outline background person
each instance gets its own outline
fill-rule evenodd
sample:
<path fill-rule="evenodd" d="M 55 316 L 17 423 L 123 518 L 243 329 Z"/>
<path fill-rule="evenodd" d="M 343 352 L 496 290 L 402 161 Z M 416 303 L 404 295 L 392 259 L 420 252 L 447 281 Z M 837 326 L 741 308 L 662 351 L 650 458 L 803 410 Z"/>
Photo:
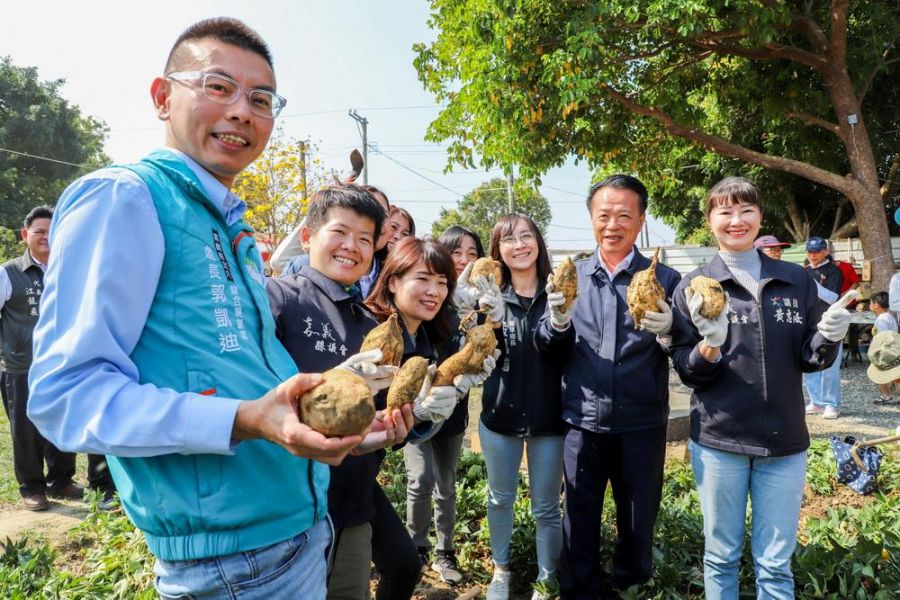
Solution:
<path fill-rule="evenodd" d="M 498 367 L 484 384 L 479 436 L 487 471 L 488 487 L 488 520 L 494 572 L 487 594 L 487 600 L 504 600 L 508 598 L 511 575 L 509 564 L 514 519 L 513 508 L 518 492 L 519 470 L 524 452 L 527 458 L 531 511 L 536 524 L 537 582 L 547 589 L 556 588 L 559 557 L 562 544 L 560 494 L 563 472 L 563 424 L 561 416 L 561 383 L 563 364 L 562 357 L 539 353 L 533 343 L 534 335 L 547 306 L 545 283 L 552 272 L 549 254 L 540 231 L 532 219 L 520 214 L 510 214 L 501 218 L 493 228 L 490 245 L 491 258 L 500 261 L 503 275 L 501 327 L 495 330 L 500 352 Z M 536 600 L 550 596 L 535 590 L 532 597 Z"/>
<path fill-rule="evenodd" d="M 397 242 L 406 237 L 415 236 L 415 223 L 411 214 L 405 210 L 395 205 L 391 207 L 388 222 L 388 226 L 389 232 L 386 246 L 388 253 L 393 249 Z"/>
<path fill-rule="evenodd" d="M 98 170 L 71 184 L 60 198 L 51 230 L 51 244 L 57 257 L 47 270 L 41 315 L 35 333 L 35 358 L 30 375 L 29 415 L 44 435 L 63 449 L 106 453 L 126 514 L 144 534 L 150 551 L 157 557 L 155 587 L 162 597 L 230 598 L 239 593 L 250 598 L 325 598 L 326 551 L 332 540 L 327 514 L 328 463 L 338 463 L 362 437 L 327 438 L 298 421 L 296 398 L 322 380 L 319 375 L 301 375 L 276 337 L 262 278 L 262 260 L 249 228 L 241 219 L 247 206 L 229 190 L 237 175 L 262 153 L 285 100 L 277 95 L 270 51 L 257 33 L 233 18 L 201 20 L 184 31 L 172 47 L 162 76 L 155 78 L 150 89 L 157 116 L 165 125 L 165 149 L 154 151 L 137 164 Z"/>
<path fill-rule="evenodd" d="M 790 564 L 794 548 L 805 481 L 806 455 L 809 439 L 804 416 L 801 373 L 826 368 L 837 356 L 838 345 L 848 329 L 850 314 L 844 307 L 850 296 L 834 304 L 823 316 L 814 283 L 800 267 L 784 261 L 773 260 L 752 248 L 763 217 L 758 188 L 744 178 L 729 177 L 712 186 L 706 201 L 707 224 L 718 242 L 719 251 L 709 264 L 685 276 L 674 296 L 675 324 L 673 338 L 674 365 L 684 384 L 692 388 L 690 452 L 704 520 L 704 589 L 709 600 L 738 598 L 738 571 L 743 548 L 747 500 L 751 501 L 751 545 L 758 598 L 794 598 L 794 584 Z M 726 306 L 716 318 L 707 318 L 700 313 L 704 299 L 689 286 L 697 275 L 716 279 L 725 291 Z"/>
<path fill-rule="evenodd" d="M 892 394 L 894 385 L 900 382 L 900 334 L 895 330 L 887 330 L 878 332 L 873 338 L 867 352 L 870 364 L 867 370 L 867 375 L 879 388 L 882 403 L 893 401 Z M 898 433 L 900 435 L 900 427 L 897 427 Z"/>
<path fill-rule="evenodd" d="M 792 245 L 785 242 L 781 242 L 773 235 L 766 235 L 758 237 L 754 242 L 753 247 L 759 250 L 764 254 L 775 260 L 780 260 L 783 254 L 784 248 L 788 248 Z"/>
<path fill-rule="evenodd" d="M 465 432 L 468 424 L 468 392 L 461 398 L 451 414 L 432 437 L 416 444 L 406 444 L 403 449 L 407 480 L 406 523 L 423 564 L 428 565 L 447 583 L 454 585 L 463 582 L 463 576 L 458 569 L 453 538 L 456 519 L 456 473 Z M 440 235 L 439 241 L 451 254 L 455 280 L 473 262 L 484 255 L 480 239 L 476 232 L 460 226 L 451 226 Z M 439 363 L 460 349 L 465 342 L 465 333 L 459 331 L 459 319 L 455 310 L 450 314 L 452 335 L 449 340 L 437 346 Z M 436 546 L 434 561 L 430 561 L 431 545 L 429 534 L 432 523 L 432 499 Z M 472 295 L 462 302 L 471 310 L 479 294 L 472 286 Z M 459 286 L 455 285 L 451 296 L 455 307 L 460 306 Z"/>
<path fill-rule="evenodd" d="M 652 572 L 652 536 L 662 492 L 668 401 L 668 339 L 673 315 L 667 302 L 680 280 L 679 273 L 661 264 L 655 273 L 667 296 L 658 305 L 659 312 L 649 311 L 637 327 L 627 310 L 626 293 L 635 273 L 648 268 L 651 260 L 639 253 L 634 244 L 645 222 L 648 198 L 645 186 L 632 176 L 618 174 L 593 185 L 586 200 L 598 249 L 587 259 L 576 261 L 579 296 L 568 310 L 562 311 L 563 295 L 548 285 L 548 312 L 543 316 L 534 341 L 545 356 L 565 356 L 563 391 L 565 507 L 560 585 L 562 598 L 597 598 L 606 593 L 603 577 L 597 569 L 601 546 L 601 514 L 607 484 L 611 485 L 616 508 L 617 537 L 613 554 L 612 586 L 621 590 L 648 580 Z"/>
<path fill-rule="evenodd" d="M 841 360 L 836 360 L 823 370 L 804 373 L 803 378 L 810 401 L 806 406 L 806 414 L 819 415 L 826 419 L 837 419 L 840 415 L 841 394 L 840 389 L 840 376 Z M 844 283 L 843 274 L 830 258 L 830 248 L 827 241 L 820 237 L 811 237 L 806 245 L 808 263 L 806 270 L 820 286 L 819 298 L 830 305 L 839 295 Z M 841 356 L 842 344 L 839 344 L 838 355 Z M 823 290 L 831 294 L 826 295 Z"/>

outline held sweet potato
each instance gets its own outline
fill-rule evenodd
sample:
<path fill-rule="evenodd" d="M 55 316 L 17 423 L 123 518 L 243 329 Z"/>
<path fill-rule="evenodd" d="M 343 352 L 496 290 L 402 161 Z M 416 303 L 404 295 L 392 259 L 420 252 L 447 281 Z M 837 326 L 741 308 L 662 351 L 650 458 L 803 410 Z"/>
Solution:
<path fill-rule="evenodd" d="M 375 408 L 370 389 L 363 378 L 343 369 L 332 369 L 323 373 L 323 382 L 301 396 L 299 400 L 300 420 L 315 430 L 327 436 L 343 436 L 360 434 L 372 421 L 375 415 Z"/>
<path fill-rule="evenodd" d="M 420 391 L 428 370 L 429 362 L 427 358 L 415 356 L 410 358 L 400 368 L 394 378 L 388 391 L 386 406 L 388 411 L 400 408 L 404 405 L 413 402 Z"/>
<path fill-rule="evenodd" d="M 647 269 L 639 272 L 634 275 L 626 293 L 626 298 L 629 310 L 634 322 L 635 329 L 639 328 L 640 323 L 646 312 L 659 312 L 658 301 L 665 299 L 665 291 L 656 278 L 656 271 L 660 249 L 658 246 L 650 265 Z"/>
<path fill-rule="evenodd" d="M 360 352 L 376 349 L 380 349 L 384 355 L 378 365 L 399 365 L 402 359 L 404 347 L 402 332 L 399 325 L 397 313 L 394 313 L 385 321 L 370 331 L 364 338 Z"/>
<path fill-rule="evenodd" d="M 553 286 L 556 291 L 564 294 L 565 301 L 562 307 L 562 311 L 567 311 L 577 295 L 577 273 L 575 265 L 571 258 L 567 257 L 563 262 L 558 265 L 553 274 Z"/>
<path fill-rule="evenodd" d="M 441 386 L 452 385 L 454 379 L 457 375 L 478 373 L 482 370 L 484 360 L 497 348 L 497 342 L 491 322 L 471 327 L 466 336 L 466 343 L 461 350 L 448 358 L 438 366 L 433 383 L 434 386 Z"/>
<path fill-rule="evenodd" d="M 500 262 L 487 257 L 483 257 L 476 260 L 470 274 L 470 282 L 474 283 L 476 277 L 480 275 L 486 278 L 489 275 L 494 275 L 494 282 L 500 287 L 502 287 L 503 281 L 502 271 Z"/>
<path fill-rule="evenodd" d="M 690 286 L 695 292 L 701 294 L 703 298 L 703 304 L 700 310 L 700 314 L 704 317 L 711 319 L 717 318 L 725 307 L 725 296 L 724 291 L 719 282 L 714 279 L 703 276 L 697 276 L 692 279 Z"/>

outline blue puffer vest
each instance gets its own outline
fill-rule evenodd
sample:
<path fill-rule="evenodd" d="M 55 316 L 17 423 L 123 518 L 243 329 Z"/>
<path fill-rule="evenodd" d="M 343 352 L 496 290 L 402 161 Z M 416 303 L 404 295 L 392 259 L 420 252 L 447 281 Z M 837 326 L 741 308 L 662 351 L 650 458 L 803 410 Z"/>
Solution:
<path fill-rule="evenodd" d="M 131 356 L 140 373 L 140 383 L 186 392 L 239 399 L 255 399 L 297 372 L 293 362 L 274 335 L 274 325 L 262 280 L 261 260 L 249 227 L 240 220 L 229 227 L 215 205 L 208 199 L 194 174 L 175 154 L 161 150 L 126 168 L 136 172 L 150 189 L 164 237 L 165 256 L 156 293 L 143 332 Z M 145 534 L 151 552 L 163 560 L 196 559 L 264 547 L 300 533 L 325 516 L 327 509 L 328 466 L 296 457 L 269 441 L 256 440 L 237 443 L 234 455 L 170 454 L 146 458 L 110 457 L 109 462 L 127 514 Z"/>

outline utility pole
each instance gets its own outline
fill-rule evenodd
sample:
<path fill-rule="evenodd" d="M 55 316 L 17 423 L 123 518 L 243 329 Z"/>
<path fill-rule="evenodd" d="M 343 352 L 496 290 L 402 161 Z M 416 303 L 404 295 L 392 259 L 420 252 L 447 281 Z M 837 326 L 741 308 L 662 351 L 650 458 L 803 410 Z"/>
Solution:
<path fill-rule="evenodd" d="M 307 144 L 306 140 L 301 140 L 299 143 L 300 147 L 301 163 L 302 193 L 301 199 L 305 205 L 308 196 L 307 175 Z"/>
<path fill-rule="evenodd" d="M 357 113 L 356 109 L 351 109 L 348 114 L 357 122 L 357 126 L 360 132 L 362 138 L 364 166 L 362 174 L 362 179 L 363 185 L 367 185 L 367 177 L 369 164 L 368 157 L 367 128 L 368 120 Z"/>
<path fill-rule="evenodd" d="M 509 213 L 511 214 L 515 212 L 515 204 L 514 181 L 514 177 L 511 169 L 507 174 L 507 181 L 508 203 Z"/>

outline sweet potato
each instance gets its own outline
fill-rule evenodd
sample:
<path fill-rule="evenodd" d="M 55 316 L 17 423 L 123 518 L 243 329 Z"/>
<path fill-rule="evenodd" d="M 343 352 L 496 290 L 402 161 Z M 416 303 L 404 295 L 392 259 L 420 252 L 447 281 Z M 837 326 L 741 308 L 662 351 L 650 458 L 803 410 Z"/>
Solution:
<path fill-rule="evenodd" d="M 639 328 L 640 323 L 646 312 L 659 312 L 658 301 L 665 299 L 665 291 L 656 278 L 656 271 L 660 249 L 658 246 L 650 265 L 648 268 L 635 274 L 627 290 L 626 297 L 629 311 L 633 319 L 635 329 Z"/>
<path fill-rule="evenodd" d="M 433 384 L 437 386 L 452 385 L 456 375 L 477 373 L 482 370 L 484 360 L 497 348 L 497 341 L 491 323 L 486 323 L 472 328 L 466 334 L 466 343 L 461 350 L 448 358 L 438 366 Z"/>
<path fill-rule="evenodd" d="M 370 331 L 364 338 L 360 352 L 376 349 L 380 349 L 383 354 L 382 360 L 377 363 L 380 365 L 391 365 L 398 366 L 402 360 L 404 347 L 403 337 L 398 320 L 398 316 L 395 312 L 385 321 Z"/>
<path fill-rule="evenodd" d="M 420 391 L 428 370 L 429 361 L 425 358 L 416 356 L 408 359 L 400 368 L 393 380 L 387 394 L 387 409 L 391 411 L 400 408 L 404 405 L 413 402 Z"/>
<path fill-rule="evenodd" d="M 554 271 L 552 280 L 554 288 L 557 292 L 563 293 L 565 300 L 562 306 L 562 311 L 567 311 L 577 295 L 577 273 L 575 265 L 571 258 L 567 257 L 563 262 L 558 265 Z"/>
<path fill-rule="evenodd" d="M 714 279 L 703 276 L 697 276 L 692 279 L 690 286 L 696 293 L 700 293 L 703 298 L 703 304 L 700 310 L 700 314 L 704 317 L 711 319 L 717 318 L 721 313 L 725 306 L 725 296 L 724 291 L 719 282 Z"/>
<path fill-rule="evenodd" d="M 469 277 L 470 281 L 474 283 L 476 277 L 480 275 L 486 278 L 490 275 L 494 275 L 494 282 L 500 287 L 502 287 L 503 281 L 501 263 L 488 257 L 483 257 L 476 260 Z"/>
<path fill-rule="evenodd" d="M 362 377 L 343 369 L 332 369 L 323 373 L 323 382 L 301 396 L 299 403 L 301 421 L 326 436 L 343 436 L 360 434 L 372 421 L 375 415 L 375 407 L 369 387 Z"/>

